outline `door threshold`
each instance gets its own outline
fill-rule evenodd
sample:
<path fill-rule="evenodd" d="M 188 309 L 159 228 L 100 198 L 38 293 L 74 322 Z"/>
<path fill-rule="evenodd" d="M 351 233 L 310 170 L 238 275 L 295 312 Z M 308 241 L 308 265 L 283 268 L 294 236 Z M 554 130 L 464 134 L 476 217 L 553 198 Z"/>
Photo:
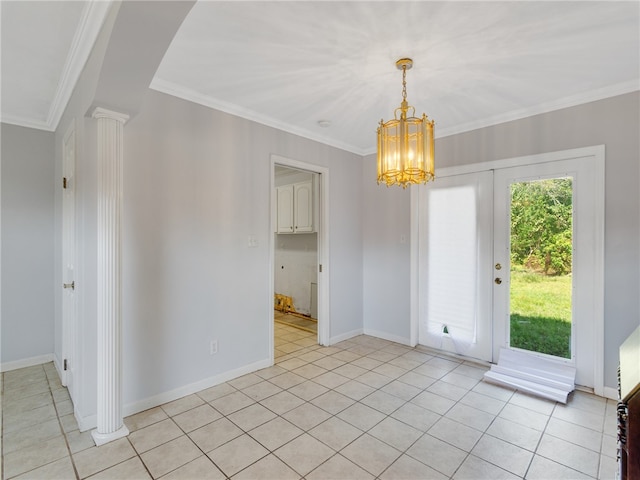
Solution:
<path fill-rule="evenodd" d="M 488 368 L 492 365 L 490 362 L 485 361 L 475 358 L 438 349 L 419 344 L 414 348 L 418 351 L 425 353 L 436 355 L 442 357 L 448 357 L 453 359 L 460 360 L 466 362 L 475 364 L 481 367 Z"/>

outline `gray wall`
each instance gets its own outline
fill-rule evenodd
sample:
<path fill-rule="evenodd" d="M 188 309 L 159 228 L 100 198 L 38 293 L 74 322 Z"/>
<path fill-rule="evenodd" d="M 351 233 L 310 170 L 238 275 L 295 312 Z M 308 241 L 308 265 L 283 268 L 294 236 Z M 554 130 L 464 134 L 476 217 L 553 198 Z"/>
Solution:
<path fill-rule="evenodd" d="M 449 167 L 602 144 L 606 147 L 605 177 L 605 386 L 615 387 L 619 345 L 640 322 L 640 311 L 637 298 L 640 287 L 640 201 L 638 183 L 640 176 L 640 93 L 636 92 L 447 137 L 436 140 L 437 167 Z M 401 232 L 408 230 L 410 223 L 409 211 L 410 199 L 406 191 L 389 194 L 385 188 L 376 189 L 365 183 L 365 204 L 380 208 L 387 202 L 379 215 L 365 217 L 364 233 L 365 309 L 365 327 L 409 338 L 409 318 L 402 307 L 390 316 L 386 298 L 396 298 L 395 305 L 405 305 L 409 303 L 408 281 L 408 251 L 398 246 L 397 235 L 388 234 L 389 225 Z M 375 175 L 375 157 L 370 155 L 363 164 L 364 177 L 373 179 Z M 399 279 L 397 283 L 388 281 L 388 277 Z"/>
<path fill-rule="evenodd" d="M 330 337 L 362 329 L 362 272 L 361 179 L 361 157 L 262 125 L 150 90 L 139 114 L 125 125 L 123 276 L 124 402 L 130 404 L 226 372 L 269 359 L 269 326 L 272 321 L 273 299 L 269 291 L 270 262 L 269 241 L 273 234 L 270 223 L 270 155 L 274 154 L 328 168 L 330 180 L 330 235 L 331 263 L 327 271 L 330 276 Z M 218 340 L 219 352 L 214 356 L 209 355 L 209 341 Z M 258 248 L 247 248 L 247 235 L 257 235 Z"/>
<path fill-rule="evenodd" d="M 53 320 L 54 304 L 53 284 L 54 274 L 54 133 L 5 124 L 1 124 L 1 227 L 2 237 L 1 250 L 2 320 L 0 361 L 3 365 L 7 363 L 52 354 L 54 349 L 54 324 Z"/>

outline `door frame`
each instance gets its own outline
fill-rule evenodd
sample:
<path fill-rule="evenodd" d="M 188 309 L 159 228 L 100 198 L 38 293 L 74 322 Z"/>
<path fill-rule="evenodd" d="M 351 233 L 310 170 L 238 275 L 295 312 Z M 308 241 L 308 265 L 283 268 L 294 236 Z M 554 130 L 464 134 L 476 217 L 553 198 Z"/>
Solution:
<path fill-rule="evenodd" d="M 323 270 L 318 272 L 317 286 L 318 290 L 318 323 L 317 340 L 320 345 L 328 345 L 330 340 L 329 263 L 329 169 L 313 164 L 280 156 L 275 154 L 270 154 L 270 180 L 269 247 L 269 287 L 271 308 L 269 314 L 269 339 L 271 363 L 274 364 L 274 344 L 273 299 L 275 291 L 275 269 L 274 265 L 275 259 L 275 240 L 276 223 L 275 166 L 279 165 L 307 171 L 319 175 L 318 181 L 319 191 L 318 226 L 317 230 L 318 244 L 318 264 Z"/>
<path fill-rule="evenodd" d="M 75 122 L 73 118 L 63 138 L 62 145 L 62 176 L 70 182 L 71 202 L 65 197 L 67 193 L 64 187 L 62 192 L 61 239 L 61 274 L 62 284 L 67 280 L 67 265 L 70 260 L 74 266 L 74 277 L 77 277 L 77 243 L 75 234 L 76 230 L 76 203 L 75 172 L 77 153 L 77 143 Z M 75 383 L 70 371 L 71 365 L 75 360 L 78 307 L 77 306 L 77 294 L 73 293 L 73 301 L 70 307 L 65 298 L 68 294 L 67 290 L 60 284 L 61 298 L 62 331 L 61 354 L 59 369 L 62 385 L 69 388 L 69 393 L 74 400 Z M 73 155 L 71 160 L 68 156 L 67 145 L 73 141 L 72 149 Z M 65 223 L 71 219 L 71 230 Z M 66 360 L 70 361 L 66 370 L 64 365 Z M 73 249 L 68 251 L 70 241 Z M 78 278 L 72 278 L 73 283 Z"/>
<path fill-rule="evenodd" d="M 595 188 L 593 192 L 594 200 L 593 222 L 596 226 L 597 235 L 594 239 L 595 250 L 594 255 L 594 269 L 596 274 L 593 280 L 596 294 L 593 299 L 595 324 L 594 329 L 594 393 L 601 396 L 605 395 L 604 388 L 604 232 L 605 198 L 605 145 L 592 146 L 484 162 L 452 167 L 445 167 L 437 169 L 437 177 L 442 177 L 491 170 L 590 157 L 595 161 L 596 177 Z M 410 341 L 413 346 L 418 344 L 419 311 L 419 297 L 420 287 L 418 283 L 419 237 L 419 189 L 412 189 L 411 196 L 411 266 L 410 277 L 411 281 L 410 294 L 411 309 L 410 322 Z"/>

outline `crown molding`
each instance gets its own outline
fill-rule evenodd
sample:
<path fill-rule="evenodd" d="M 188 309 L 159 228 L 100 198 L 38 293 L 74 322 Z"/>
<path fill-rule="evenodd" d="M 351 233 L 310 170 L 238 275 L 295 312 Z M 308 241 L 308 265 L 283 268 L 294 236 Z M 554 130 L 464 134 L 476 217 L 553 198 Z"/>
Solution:
<path fill-rule="evenodd" d="M 516 110 L 477 121 L 462 124 L 442 129 L 435 129 L 435 138 L 437 139 L 501 124 L 563 109 L 609 98 L 637 91 L 640 91 L 640 80 L 631 80 L 633 81 L 624 82 L 598 89 L 592 90 L 553 101 L 522 109 Z M 365 155 L 375 154 L 377 151 L 373 148 L 366 151 Z"/>
<path fill-rule="evenodd" d="M 523 109 L 515 110 L 477 121 L 462 124 L 440 130 L 435 138 L 441 138 L 478 129 L 496 125 L 537 115 L 551 112 L 608 98 L 636 91 L 640 91 L 640 80 L 636 79 L 585 92 L 529 107 Z"/>
<path fill-rule="evenodd" d="M 50 130 L 56 129 L 75 87 L 77 82 L 93 48 L 113 1 L 107 1 L 94 1 L 86 2 L 70 48 L 63 69 L 53 100 L 50 107 L 46 122 Z"/>
<path fill-rule="evenodd" d="M 1 123 L 13 125 L 40 130 L 52 132 L 56 130 L 43 120 L 38 120 L 14 115 L 3 113 L 0 119 Z"/>
<path fill-rule="evenodd" d="M 361 156 L 365 155 L 364 150 L 353 145 L 322 136 L 308 130 L 291 125 L 261 114 L 249 109 L 215 99 L 207 95 L 169 81 L 155 77 L 150 85 L 151 89 L 195 103 L 258 123 L 318 142 L 333 147 Z"/>

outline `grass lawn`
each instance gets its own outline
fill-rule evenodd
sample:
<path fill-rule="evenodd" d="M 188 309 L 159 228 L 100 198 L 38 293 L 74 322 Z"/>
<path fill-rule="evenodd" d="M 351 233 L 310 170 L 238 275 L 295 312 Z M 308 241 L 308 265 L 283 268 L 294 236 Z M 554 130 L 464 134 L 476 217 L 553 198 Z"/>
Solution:
<path fill-rule="evenodd" d="M 571 334 L 571 300 L 572 276 L 548 276 L 524 271 L 515 266 L 511 273 L 511 317 L 510 346 L 566 358 L 571 358 L 570 346 Z"/>

